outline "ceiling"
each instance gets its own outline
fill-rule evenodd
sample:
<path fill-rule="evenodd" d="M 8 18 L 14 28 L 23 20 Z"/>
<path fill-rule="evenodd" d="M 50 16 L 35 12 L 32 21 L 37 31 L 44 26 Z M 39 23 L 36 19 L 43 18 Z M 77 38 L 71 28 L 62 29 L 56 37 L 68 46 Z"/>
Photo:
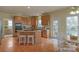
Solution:
<path fill-rule="evenodd" d="M 30 8 L 27 7 L 29 6 L 0 6 L 0 12 L 3 12 L 12 14 L 19 15 L 30 16 L 34 16 L 41 15 L 43 13 L 52 12 L 56 10 L 62 9 L 68 7 L 66 6 L 30 6 Z"/>

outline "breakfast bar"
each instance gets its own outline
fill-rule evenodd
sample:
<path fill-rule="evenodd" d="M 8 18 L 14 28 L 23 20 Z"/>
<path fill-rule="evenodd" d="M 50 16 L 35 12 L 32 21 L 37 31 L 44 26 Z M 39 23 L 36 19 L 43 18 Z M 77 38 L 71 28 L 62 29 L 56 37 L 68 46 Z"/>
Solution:
<path fill-rule="evenodd" d="M 19 33 L 17 35 L 19 39 L 19 43 L 27 44 L 31 44 L 29 43 L 33 44 L 31 45 L 35 44 L 35 31 L 25 31 L 19 30 L 21 31 L 16 31 Z"/>

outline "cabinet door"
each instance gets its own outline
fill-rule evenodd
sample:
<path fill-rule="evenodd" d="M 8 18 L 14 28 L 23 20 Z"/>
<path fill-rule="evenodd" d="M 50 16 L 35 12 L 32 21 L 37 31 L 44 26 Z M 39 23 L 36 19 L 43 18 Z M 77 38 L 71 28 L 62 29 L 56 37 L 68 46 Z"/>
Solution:
<path fill-rule="evenodd" d="M 47 38 L 47 30 L 42 30 L 41 32 L 41 36 L 45 38 Z"/>
<path fill-rule="evenodd" d="M 23 21 L 23 17 L 19 16 L 14 16 L 14 22 L 17 23 L 22 23 Z"/>
<path fill-rule="evenodd" d="M 31 19 L 31 23 L 34 29 L 36 29 L 36 24 L 37 16 L 33 16 Z"/>
<path fill-rule="evenodd" d="M 42 25 L 48 25 L 49 23 L 50 18 L 47 14 L 46 16 L 42 16 Z"/>
<path fill-rule="evenodd" d="M 27 18 L 26 17 L 22 17 L 22 24 L 27 24 Z"/>
<path fill-rule="evenodd" d="M 31 24 L 32 22 L 32 25 L 36 25 L 36 19 L 37 19 L 34 15 L 34 18 L 33 16 L 31 22 L 32 20 Z"/>

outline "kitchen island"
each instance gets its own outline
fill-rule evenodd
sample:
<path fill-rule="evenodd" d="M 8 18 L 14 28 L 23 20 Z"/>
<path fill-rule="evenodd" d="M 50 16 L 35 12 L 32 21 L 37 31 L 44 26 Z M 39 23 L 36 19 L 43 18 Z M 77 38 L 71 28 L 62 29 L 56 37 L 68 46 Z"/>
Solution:
<path fill-rule="evenodd" d="M 20 30 L 18 31 L 17 32 L 17 36 L 20 42 L 21 39 L 19 39 L 23 36 L 24 37 L 25 35 L 25 39 L 22 40 L 27 41 L 26 43 L 30 43 L 30 42 L 34 44 L 35 44 L 35 31 L 27 31 L 29 30 L 25 31 Z"/>

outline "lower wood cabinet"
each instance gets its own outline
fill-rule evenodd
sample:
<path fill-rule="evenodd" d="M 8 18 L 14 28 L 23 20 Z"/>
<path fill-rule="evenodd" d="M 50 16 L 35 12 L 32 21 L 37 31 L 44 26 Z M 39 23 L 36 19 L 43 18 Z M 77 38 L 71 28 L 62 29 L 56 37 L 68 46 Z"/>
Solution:
<path fill-rule="evenodd" d="M 41 33 L 41 37 L 47 38 L 47 30 L 42 30 Z"/>

